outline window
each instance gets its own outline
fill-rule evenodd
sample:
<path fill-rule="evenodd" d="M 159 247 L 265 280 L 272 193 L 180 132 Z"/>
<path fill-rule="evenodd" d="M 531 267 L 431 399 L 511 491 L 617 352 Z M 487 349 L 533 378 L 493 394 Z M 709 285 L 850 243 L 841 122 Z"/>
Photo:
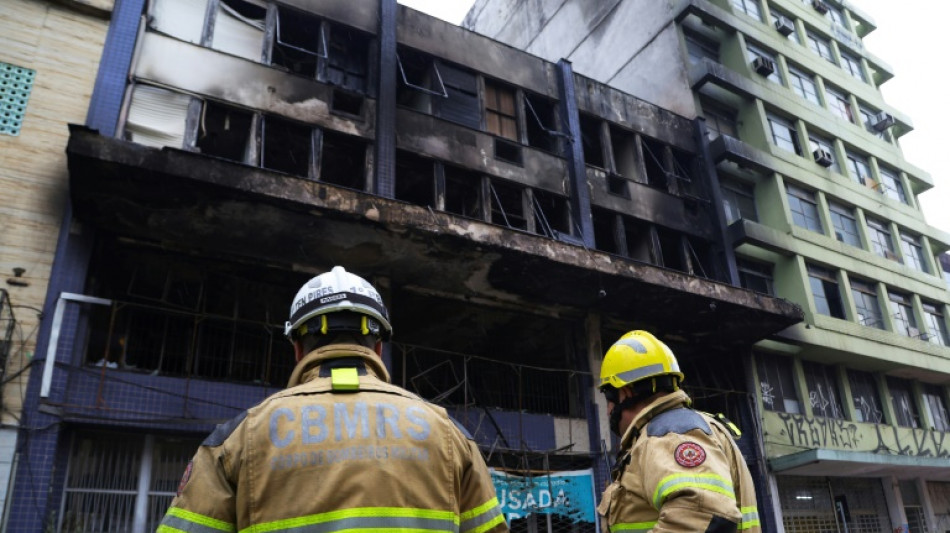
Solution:
<path fill-rule="evenodd" d="M 880 423 L 883 421 L 883 412 L 877 385 L 873 375 L 866 372 L 854 370 L 847 370 L 856 416 L 858 422 Z"/>
<path fill-rule="evenodd" d="M 803 369 L 813 415 L 843 420 L 844 416 L 840 402 L 837 381 L 832 367 L 811 362 L 803 362 Z"/>
<path fill-rule="evenodd" d="M 739 258 L 736 259 L 741 287 L 757 292 L 770 295 L 775 295 L 773 283 L 772 265 L 755 261 Z"/>
<path fill-rule="evenodd" d="M 525 124 L 526 136 L 528 145 L 552 153 L 560 153 L 560 141 L 558 135 L 558 126 L 556 102 L 540 96 L 524 92 L 524 100 L 526 112 Z"/>
<path fill-rule="evenodd" d="M 770 6 L 770 14 L 773 25 L 773 27 L 777 28 L 781 19 L 784 19 L 785 28 L 789 28 L 780 32 L 789 40 L 798 44 L 799 41 L 797 31 L 793 18 L 786 14 L 781 12 Z"/>
<path fill-rule="evenodd" d="M 809 139 L 810 147 L 814 161 L 824 167 L 828 168 L 833 171 L 840 173 L 840 167 L 837 160 L 833 146 L 831 142 L 815 134 L 810 134 Z M 830 164 L 827 162 L 830 158 Z"/>
<path fill-rule="evenodd" d="M 708 59 L 714 62 L 719 62 L 719 44 L 712 40 L 692 32 L 684 31 L 684 36 L 687 49 L 688 58 L 691 64 L 697 64 L 702 63 L 704 59 Z"/>
<path fill-rule="evenodd" d="M 763 405 L 766 410 L 778 412 L 795 413 L 801 413 L 800 401 L 796 392 L 793 378 L 794 374 L 792 360 L 781 356 L 758 354 L 756 358 L 759 382 Z"/>
<path fill-rule="evenodd" d="M 744 183 L 732 180 L 723 180 L 721 183 L 721 189 L 726 217 L 726 223 L 730 224 L 738 220 L 743 219 L 757 221 L 753 186 Z"/>
<path fill-rule="evenodd" d="M 731 0 L 734 10 L 744 13 L 760 21 L 762 20 L 760 6 L 757 0 Z"/>
<path fill-rule="evenodd" d="M 516 229 L 527 230 L 527 224 L 524 187 L 500 179 L 491 181 L 490 187 L 491 197 L 491 223 L 502 225 Z"/>
<path fill-rule="evenodd" d="M 924 302 L 922 306 L 927 330 L 925 339 L 934 344 L 945 346 L 950 346 L 950 337 L 944 316 L 941 310 L 942 306 Z"/>
<path fill-rule="evenodd" d="M 802 156 L 802 152 L 797 133 L 795 129 L 790 122 L 786 120 L 769 114 L 768 120 L 773 143 L 778 147 Z"/>
<path fill-rule="evenodd" d="M 213 48 L 257 62 L 262 59 L 266 12 L 264 7 L 239 0 L 223 0 L 218 5 L 213 24 L 213 35 L 209 45 Z"/>
<path fill-rule="evenodd" d="M 748 45 L 748 61 L 753 62 L 760 57 L 770 61 L 774 67 L 772 71 L 765 77 L 772 82 L 781 85 L 783 84 L 782 75 L 775 55 L 752 45 Z"/>
<path fill-rule="evenodd" d="M 137 502 L 141 502 L 146 512 L 144 530 L 155 531 L 176 494 L 182 473 L 200 443 L 199 439 L 91 432 L 74 435 L 64 487 L 62 506 L 63 511 L 62 524 L 64 530 L 82 524 L 82 531 L 132 531 Z M 139 480 L 140 473 L 150 481 L 147 485 L 141 487 Z M 149 462 L 142 464 L 143 460 L 151 458 Z"/>
<path fill-rule="evenodd" d="M 842 52 L 840 54 L 842 63 L 841 67 L 855 78 L 866 83 L 867 81 L 860 59 L 846 53 Z"/>
<path fill-rule="evenodd" d="M 604 150 L 602 141 L 601 128 L 602 122 L 598 118 L 581 114 L 580 119 L 581 138 L 584 158 L 586 164 L 602 168 L 606 168 Z"/>
<path fill-rule="evenodd" d="M 817 313 L 843 319 L 845 318 L 844 308 L 841 299 L 837 280 L 835 276 L 831 271 L 818 267 L 812 265 L 808 265 L 807 270 L 809 278 L 809 282 Z"/>
<path fill-rule="evenodd" d="M 844 243 L 860 248 L 861 244 L 858 229 L 857 222 L 852 208 L 831 202 L 829 205 L 831 218 L 835 232 L 836 239 Z"/>
<path fill-rule="evenodd" d="M 876 183 L 871 176 L 870 165 L 865 157 L 847 151 L 847 162 L 849 173 L 856 182 L 873 188 Z"/>
<path fill-rule="evenodd" d="M 819 56 L 832 63 L 832 64 L 836 64 L 832 49 L 831 48 L 830 41 L 819 36 L 812 32 L 807 32 L 807 38 L 809 47 Z"/>
<path fill-rule="evenodd" d="M 710 141 L 722 135 L 726 135 L 734 138 L 738 138 L 737 112 L 733 109 L 726 108 L 711 101 L 702 99 L 702 113 L 706 121 L 707 136 Z"/>
<path fill-rule="evenodd" d="M 893 292 L 889 292 L 890 308 L 896 332 L 914 338 L 919 338 L 920 334 L 914 314 L 912 305 L 912 301 L 909 295 Z"/>
<path fill-rule="evenodd" d="M 814 193 L 801 189 L 792 185 L 787 185 L 788 200 L 794 223 L 799 226 L 819 233 L 823 233 L 823 227 L 819 215 L 817 203 L 815 199 Z"/>
<path fill-rule="evenodd" d="M 806 73 L 794 67 L 789 67 L 790 78 L 789 82 L 794 92 L 804 99 L 817 105 L 820 105 L 820 100 L 817 93 L 817 89 L 812 75 Z"/>
<path fill-rule="evenodd" d="M 931 384 L 923 384 L 922 387 L 923 402 L 928 411 L 935 430 L 943 432 L 950 431 L 950 418 L 945 400 L 945 395 L 943 387 Z"/>
<path fill-rule="evenodd" d="M 878 220 L 868 217 L 867 222 L 872 249 L 878 255 L 893 260 L 897 261 L 898 257 L 896 254 L 892 243 L 891 234 L 886 224 Z"/>
<path fill-rule="evenodd" d="M 826 12 L 825 15 L 832 23 L 834 25 L 847 31 L 850 31 L 848 24 L 843 12 L 837 7 L 825 1 Z"/>
<path fill-rule="evenodd" d="M 476 75 L 472 72 L 438 61 L 436 64 L 441 77 L 446 96 L 433 98 L 433 113 L 446 120 L 475 129 L 479 128 L 480 118 Z"/>
<path fill-rule="evenodd" d="M 201 153 L 240 162 L 245 161 L 251 134 L 252 114 L 237 108 L 206 101 L 203 108 L 196 141 L 196 146 Z"/>
<path fill-rule="evenodd" d="M 851 285 L 852 289 L 852 295 L 855 302 L 858 323 L 863 325 L 880 329 L 884 329 L 884 324 L 875 289 L 871 283 L 852 279 Z"/>
<path fill-rule="evenodd" d="M 312 129 L 308 126 L 273 116 L 266 116 L 263 120 L 262 130 L 261 167 L 299 176 L 309 177 L 312 160 L 311 154 L 312 140 Z"/>
<path fill-rule="evenodd" d="M 514 89 L 486 79 L 485 84 L 485 103 L 486 127 L 488 132 L 518 142 L 518 125 L 515 105 L 516 93 Z"/>
<path fill-rule="evenodd" d="M 887 196 L 904 204 L 908 203 L 904 188 L 898 174 L 894 171 L 883 167 L 879 167 L 879 171 L 882 181 L 883 193 Z"/>
<path fill-rule="evenodd" d="M 916 403 L 914 399 L 911 385 L 908 380 L 888 376 L 886 380 L 896 418 L 897 425 L 916 428 L 920 427 L 920 418 Z"/>
<path fill-rule="evenodd" d="M 825 90 L 827 97 L 828 108 L 836 115 L 851 123 L 855 122 L 853 111 L 849 97 L 841 92 L 831 88 L 827 84 Z"/>
<path fill-rule="evenodd" d="M 924 257 L 923 249 L 919 237 L 902 231 L 900 233 L 903 256 L 905 264 L 912 267 L 917 270 L 925 273 L 929 273 Z"/>

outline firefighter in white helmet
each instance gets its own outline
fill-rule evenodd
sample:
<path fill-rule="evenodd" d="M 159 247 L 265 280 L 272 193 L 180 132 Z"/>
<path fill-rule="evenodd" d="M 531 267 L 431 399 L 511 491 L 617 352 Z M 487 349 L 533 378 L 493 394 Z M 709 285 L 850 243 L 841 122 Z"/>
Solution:
<path fill-rule="evenodd" d="M 295 296 L 284 331 L 294 346 L 297 362 L 286 391 L 278 392 L 215 431 L 203 442 L 183 478 L 178 492 L 159 527 L 159 531 L 211 532 L 216 531 L 325 531 L 358 530 L 484 532 L 508 532 L 487 467 L 474 441 L 441 409 L 390 383 L 389 375 L 380 358 L 382 341 L 390 339 L 392 329 L 384 303 L 373 285 L 339 266 L 308 281 Z"/>
<path fill-rule="evenodd" d="M 648 332 L 637 330 L 623 335 L 607 352 L 601 366 L 601 390 L 606 397 L 611 430 L 621 438 L 618 462 L 598 509 L 609 533 L 662 532 L 697 532 L 718 533 L 742 531 L 761 532 L 756 503 L 753 480 L 733 437 L 738 435 L 738 429 L 730 421 L 691 409 L 691 399 L 680 387 L 684 376 L 673 353 L 668 346 Z"/>

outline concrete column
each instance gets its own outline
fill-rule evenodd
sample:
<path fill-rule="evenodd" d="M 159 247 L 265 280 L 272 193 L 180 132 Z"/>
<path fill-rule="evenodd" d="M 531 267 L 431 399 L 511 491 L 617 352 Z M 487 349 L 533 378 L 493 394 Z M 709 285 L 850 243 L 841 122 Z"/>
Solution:
<path fill-rule="evenodd" d="M 565 59 L 561 59 L 557 64 L 560 108 L 562 123 L 565 127 L 569 136 L 565 153 L 568 163 L 568 170 L 571 192 L 571 215 L 585 247 L 593 248 L 595 244 L 591 211 L 591 202 L 581 137 L 580 120 L 576 99 L 573 72 L 571 63 Z"/>
<path fill-rule="evenodd" d="M 378 83 L 374 153 L 375 168 L 373 190 L 378 195 L 389 198 L 395 198 L 395 136 L 397 72 L 396 47 L 396 26 L 397 4 L 396 0 L 379 0 L 378 51 Z"/>
<path fill-rule="evenodd" d="M 899 481 L 893 476 L 881 478 L 886 502 L 888 509 L 888 513 L 891 523 L 891 531 L 899 531 L 906 533 L 906 526 L 908 523 L 904 510 L 903 498 L 901 494 Z M 902 527 L 905 529 L 897 530 Z"/>
<path fill-rule="evenodd" d="M 927 481 L 923 478 L 916 478 L 916 484 L 921 504 L 923 508 L 926 523 L 927 531 L 932 532 L 938 532 L 936 516 L 931 499 Z"/>

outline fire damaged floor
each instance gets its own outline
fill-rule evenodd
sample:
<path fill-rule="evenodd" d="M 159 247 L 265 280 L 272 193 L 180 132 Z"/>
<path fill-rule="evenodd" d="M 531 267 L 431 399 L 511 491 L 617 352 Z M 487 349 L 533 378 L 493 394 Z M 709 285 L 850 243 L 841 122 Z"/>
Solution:
<path fill-rule="evenodd" d="M 526 323 L 515 324 L 524 314 L 544 318 L 543 322 L 582 322 L 586 314 L 594 311 L 619 328 L 644 327 L 702 353 L 711 342 L 721 351 L 748 346 L 803 319 L 801 310 L 791 302 L 555 240 L 345 188 L 179 150 L 148 148 L 73 126 L 68 150 L 71 192 L 75 216 L 102 232 L 192 254 L 234 259 L 292 273 L 302 278 L 338 263 L 357 273 L 387 279 L 399 322 L 413 322 L 407 342 L 443 337 L 444 349 L 491 350 L 493 343 L 518 337 Z M 466 315 L 458 312 L 460 302 L 495 312 Z M 532 351 L 546 349 L 542 340 Z"/>

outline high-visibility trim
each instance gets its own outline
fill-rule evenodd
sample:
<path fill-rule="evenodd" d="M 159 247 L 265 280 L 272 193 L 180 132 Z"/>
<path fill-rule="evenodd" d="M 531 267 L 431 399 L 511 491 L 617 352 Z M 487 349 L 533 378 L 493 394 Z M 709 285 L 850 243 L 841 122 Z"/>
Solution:
<path fill-rule="evenodd" d="M 617 377 L 627 383 L 631 383 L 652 375 L 662 374 L 666 370 L 661 362 L 656 364 L 648 365 L 617 374 Z"/>
<path fill-rule="evenodd" d="M 464 512 L 460 516 L 460 526 L 459 528 L 462 533 L 481 533 L 503 522 L 504 518 L 497 498 L 493 496 L 490 500 L 475 508 Z"/>
<path fill-rule="evenodd" d="M 659 509 L 667 497 L 674 492 L 686 487 L 696 488 L 718 493 L 726 496 L 735 501 L 735 496 L 733 487 L 730 481 L 716 474 L 675 474 L 662 479 L 655 490 L 653 498 L 653 504 L 655 509 Z"/>
<path fill-rule="evenodd" d="M 756 506 L 751 506 L 749 507 L 740 507 L 740 511 L 742 515 L 741 521 L 738 527 L 739 530 L 743 530 L 755 527 L 760 527 L 760 521 Z"/>
<path fill-rule="evenodd" d="M 375 532 L 398 531 L 415 531 L 429 533 L 438 532 L 459 533 L 459 516 L 453 512 L 411 508 L 379 507 L 352 508 L 258 524 L 242 529 L 240 533 L 261 533 L 291 530 L 295 533 L 331 533 L 343 531 L 350 533 L 367 532 L 371 530 Z"/>
<path fill-rule="evenodd" d="M 170 506 L 157 531 L 162 532 L 209 533 L 226 532 L 232 532 L 236 531 L 235 525 L 230 523 L 180 508 Z"/>
<path fill-rule="evenodd" d="M 649 522 L 625 523 L 614 524 L 609 526 L 610 533 L 626 532 L 624 533 L 646 533 L 653 529 L 656 525 L 658 521 L 653 521 Z"/>

